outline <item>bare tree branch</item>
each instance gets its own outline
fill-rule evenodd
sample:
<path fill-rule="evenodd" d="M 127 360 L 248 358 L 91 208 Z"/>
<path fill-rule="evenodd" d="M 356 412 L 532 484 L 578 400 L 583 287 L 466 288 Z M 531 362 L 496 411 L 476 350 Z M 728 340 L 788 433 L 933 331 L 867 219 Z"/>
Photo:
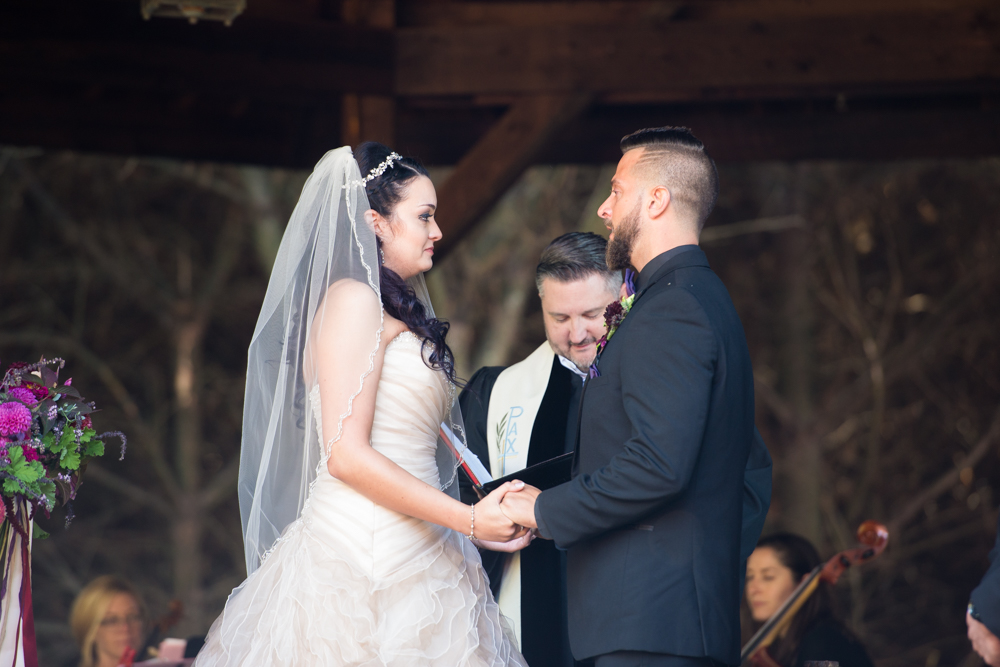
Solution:
<path fill-rule="evenodd" d="M 146 506 L 169 518 L 174 512 L 174 508 L 158 496 L 106 470 L 98 465 L 92 463 L 87 466 L 87 478 L 92 480 L 127 497 L 136 502 Z"/>
<path fill-rule="evenodd" d="M 224 287 L 242 252 L 242 231 L 243 224 L 238 213 L 234 210 L 230 210 L 226 217 L 226 221 L 215 244 L 215 252 L 208 277 L 201 289 L 197 299 L 199 308 L 205 315 L 210 315 L 214 299 L 218 297 L 220 290 Z"/>
<path fill-rule="evenodd" d="M 978 519 L 950 530 L 935 533 L 920 541 L 908 544 L 902 549 L 893 549 L 892 556 L 894 562 L 905 562 L 924 552 L 942 547 L 964 538 L 983 533 L 983 521 Z"/>
<path fill-rule="evenodd" d="M 201 494 L 200 504 L 205 511 L 212 509 L 229 495 L 235 489 L 238 479 L 240 463 L 239 456 L 234 456 L 218 474 L 209 482 L 205 486 Z"/>
<path fill-rule="evenodd" d="M 922 511 L 926 504 L 951 488 L 958 482 L 962 469 L 973 467 L 989 453 L 1000 437 L 1000 407 L 998 407 L 989 428 L 969 454 L 956 464 L 955 468 L 942 475 L 922 492 L 910 500 L 887 524 L 891 535 L 897 533 L 911 521 Z"/>
<path fill-rule="evenodd" d="M 790 404 L 785 401 L 772 387 L 755 377 L 754 383 L 755 391 L 755 397 L 761 400 L 774 415 L 786 428 L 797 429 L 800 425 L 798 416 Z"/>
<path fill-rule="evenodd" d="M 169 303 L 169 295 L 149 284 L 143 285 L 143 281 L 137 281 L 135 277 L 144 275 L 141 271 L 129 271 L 123 268 L 121 261 L 114 261 L 102 246 L 93 236 L 84 232 L 79 224 L 45 188 L 29 169 L 20 160 L 12 159 L 8 163 L 14 172 L 18 174 L 25 183 L 28 191 L 57 225 L 71 244 L 83 248 L 94 262 L 100 265 L 119 287 L 133 296 L 134 301 L 156 318 L 162 320 L 167 317 L 168 309 L 164 307 Z M 150 299 L 151 294 L 159 299 Z"/>
<path fill-rule="evenodd" d="M 792 229 L 801 229 L 806 227 L 806 222 L 800 214 L 760 218 L 723 225 L 708 227 L 702 230 L 699 241 L 703 245 L 710 245 L 741 236 L 755 233 L 784 231 Z"/>

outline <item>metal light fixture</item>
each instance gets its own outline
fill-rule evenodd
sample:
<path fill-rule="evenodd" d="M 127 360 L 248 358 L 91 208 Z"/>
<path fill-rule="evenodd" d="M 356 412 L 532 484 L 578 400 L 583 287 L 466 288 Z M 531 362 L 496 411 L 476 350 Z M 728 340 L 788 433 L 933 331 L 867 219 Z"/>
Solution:
<path fill-rule="evenodd" d="M 247 0 L 141 0 L 141 10 L 143 17 L 147 20 L 154 16 L 181 18 L 186 18 L 192 25 L 201 20 L 211 20 L 222 21 L 226 26 L 230 26 L 235 18 L 245 10 Z"/>

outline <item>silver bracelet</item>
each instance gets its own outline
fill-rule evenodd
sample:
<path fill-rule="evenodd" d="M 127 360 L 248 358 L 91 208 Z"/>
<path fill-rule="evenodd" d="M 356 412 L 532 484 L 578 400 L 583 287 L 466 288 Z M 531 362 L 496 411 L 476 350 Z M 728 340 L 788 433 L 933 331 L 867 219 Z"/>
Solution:
<path fill-rule="evenodd" d="M 467 537 L 471 540 L 475 539 L 474 531 L 475 509 L 475 503 L 470 505 L 471 510 L 470 525 L 470 532 Z"/>

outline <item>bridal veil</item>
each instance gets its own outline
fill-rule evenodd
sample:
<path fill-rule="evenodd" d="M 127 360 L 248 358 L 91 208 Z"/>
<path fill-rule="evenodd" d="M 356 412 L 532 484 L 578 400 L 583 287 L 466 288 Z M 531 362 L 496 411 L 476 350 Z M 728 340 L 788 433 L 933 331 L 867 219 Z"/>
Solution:
<path fill-rule="evenodd" d="M 338 416 L 336 423 L 323 422 L 323 431 L 331 443 L 340 437 L 344 420 L 351 418 L 352 403 L 373 369 L 382 334 L 384 317 L 380 299 L 378 251 L 375 234 L 365 215 L 369 208 L 362 176 L 349 146 L 326 153 L 306 182 L 281 241 L 259 317 L 249 349 L 238 488 L 248 576 L 258 568 L 285 528 L 299 517 L 320 464 L 325 466 L 329 448 L 318 441 L 311 402 L 306 398 L 317 377 L 311 342 L 318 327 L 337 327 L 338 353 L 337 387 L 323 395 L 323 414 Z M 444 490 L 457 498 L 457 458 L 439 441 L 438 463 Z M 340 281 L 353 281 L 366 289 L 350 289 L 351 302 L 327 297 Z M 431 314 L 422 274 L 408 281 Z M 450 428 L 465 442 L 457 403 L 453 402 Z"/>

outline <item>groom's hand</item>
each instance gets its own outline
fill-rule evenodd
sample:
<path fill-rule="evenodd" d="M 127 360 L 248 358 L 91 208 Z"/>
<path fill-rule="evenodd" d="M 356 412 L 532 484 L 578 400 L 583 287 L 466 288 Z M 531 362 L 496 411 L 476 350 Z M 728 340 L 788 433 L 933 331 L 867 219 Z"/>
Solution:
<path fill-rule="evenodd" d="M 522 490 L 509 492 L 504 496 L 499 509 L 514 523 L 533 529 L 537 529 L 534 511 L 535 500 L 542 493 L 538 488 L 525 484 Z"/>
<path fill-rule="evenodd" d="M 506 495 L 520 490 L 524 485 L 519 480 L 503 484 L 481 500 L 475 505 L 474 536 L 482 540 L 493 542 L 505 542 L 522 537 L 527 533 L 527 528 L 521 526 L 507 517 L 500 508 L 500 502 Z"/>

